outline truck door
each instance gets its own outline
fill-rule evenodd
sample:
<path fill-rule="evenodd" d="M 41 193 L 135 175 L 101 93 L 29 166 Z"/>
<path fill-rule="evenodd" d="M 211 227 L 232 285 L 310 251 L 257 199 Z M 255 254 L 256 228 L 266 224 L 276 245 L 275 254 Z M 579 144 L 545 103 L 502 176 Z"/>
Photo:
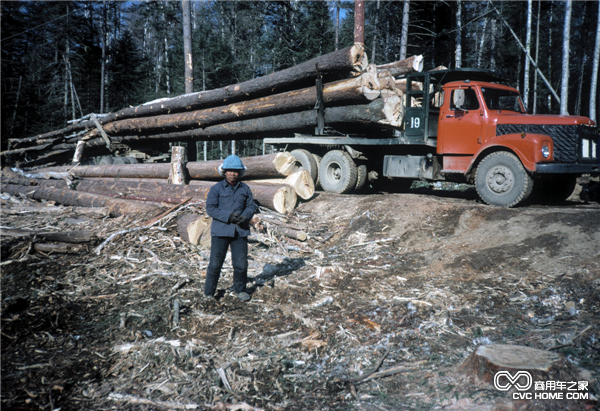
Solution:
<path fill-rule="evenodd" d="M 459 88 L 452 91 L 450 97 L 450 103 L 442 108 L 440 119 L 442 120 L 438 126 L 438 153 L 449 154 L 474 154 L 479 148 L 481 140 L 483 111 L 476 92 L 473 88 Z"/>

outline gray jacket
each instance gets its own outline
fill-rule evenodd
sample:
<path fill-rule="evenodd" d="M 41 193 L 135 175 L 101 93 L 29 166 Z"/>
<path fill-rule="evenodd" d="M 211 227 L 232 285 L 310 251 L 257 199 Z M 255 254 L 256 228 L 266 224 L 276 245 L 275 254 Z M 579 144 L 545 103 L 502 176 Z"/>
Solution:
<path fill-rule="evenodd" d="M 237 230 L 240 237 L 246 237 L 250 235 L 249 222 L 239 225 L 228 223 L 230 215 L 235 212 L 239 213 L 250 220 L 257 211 L 257 207 L 250 189 L 246 184 L 238 181 L 235 186 L 231 186 L 225 179 L 211 187 L 206 202 L 206 210 L 208 215 L 213 219 L 211 227 L 211 235 L 222 237 L 234 237 Z"/>

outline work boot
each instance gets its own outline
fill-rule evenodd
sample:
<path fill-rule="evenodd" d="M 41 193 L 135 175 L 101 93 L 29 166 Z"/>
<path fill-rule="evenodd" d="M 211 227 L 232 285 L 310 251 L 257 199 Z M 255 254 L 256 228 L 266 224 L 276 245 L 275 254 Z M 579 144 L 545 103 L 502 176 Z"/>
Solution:
<path fill-rule="evenodd" d="M 211 303 L 216 301 L 216 299 L 214 295 L 204 295 L 202 301 L 206 303 Z"/>
<path fill-rule="evenodd" d="M 236 295 L 239 300 L 240 300 L 245 302 L 250 300 L 251 298 L 249 294 L 245 292 L 241 292 L 237 294 Z"/>

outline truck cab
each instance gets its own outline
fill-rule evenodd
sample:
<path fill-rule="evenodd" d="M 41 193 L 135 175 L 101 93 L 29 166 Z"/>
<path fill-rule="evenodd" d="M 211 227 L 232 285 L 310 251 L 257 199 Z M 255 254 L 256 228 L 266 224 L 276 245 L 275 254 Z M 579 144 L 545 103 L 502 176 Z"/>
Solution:
<path fill-rule="evenodd" d="M 527 114 L 517 90 L 500 83 L 510 81 L 508 77 L 495 73 L 465 69 L 453 69 L 421 73 L 408 76 L 404 142 L 408 144 L 422 144 L 435 146 L 436 160 L 439 170 L 436 174 L 440 179 L 463 180 L 475 184 L 479 195 L 486 203 L 504 206 L 514 206 L 524 201 L 534 190 L 538 196 L 564 200 L 573 191 L 577 176 L 587 173 L 594 174 L 600 173 L 597 152 L 598 129 L 593 121 L 583 116 L 537 115 Z M 388 167 L 384 172 L 385 176 L 402 177 Z M 387 164 L 403 161 L 398 158 L 387 158 Z"/>

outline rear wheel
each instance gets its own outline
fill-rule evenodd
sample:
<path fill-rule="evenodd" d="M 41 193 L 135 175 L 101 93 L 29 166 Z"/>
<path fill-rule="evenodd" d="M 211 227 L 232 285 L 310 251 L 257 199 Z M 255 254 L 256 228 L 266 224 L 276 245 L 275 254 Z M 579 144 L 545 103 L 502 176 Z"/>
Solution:
<path fill-rule="evenodd" d="M 320 183 L 323 189 L 328 192 L 337 193 L 348 193 L 355 189 L 357 182 L 357 168 L 353 160 L 346 152 L 339 150 L 335 150 L 328 152 L 323 158 L 319 170 Z"/>
<path fill-rule="evenodd" d="M 531 193 L 533 186 L 533 181 L 521 163 L 517 156 L 508 152 L 494 152 L 485 157 L 478 166 L 476 171 L 475 180 L 476 189 L 482 200 L 488 204 L 504 207 L 513 207 L 527 199 Z"/>
<path fill-rule="evenodd" d="M 357 181 L 355 189 L 355 191 L 359 192 L 360 191 L 364 188 L 367 180 L 368 174 L 366 165 L 359 165 L 357 168 Z"/>
<path fill-rule="evenodd" d="M 114 163 L 113 158 L 110 156 L 102 156 L 98 164 L 99 165 L 110 165 Z"/>
<path fill-rule="evenodd" d="M 291 150 L 290 154 L 296 159 L 297 167 L 298 171 L 303 169 L 307 170 L 310 174 L 314 182 L 316 183 L 318 176 L 318 166 L 313 156 L 309 151 L 302 149 Z"/>
<path fill-rule="evenodd" d="M 573 192 L 577 183 L 577 177 L 570 175 L 543 175 L 537 177 L 534 181 L 534 185 L 532 193 L 532 198 L 534 202 L 545 204 L 558 204 L 566 200 Z"/>
<path fill-rule="evenodd" d="M 313 153 L 312 155 L 316 163 L 317 167 L 317 178 L 315 182 L 314 181 L 315 187 L 315 189 L 320 188 L 321 188 L 320 182 L 320 178 L 318 175 L 318 169 L 320 168 L 321 160 L 322 162 L 322 157 Z"/>

